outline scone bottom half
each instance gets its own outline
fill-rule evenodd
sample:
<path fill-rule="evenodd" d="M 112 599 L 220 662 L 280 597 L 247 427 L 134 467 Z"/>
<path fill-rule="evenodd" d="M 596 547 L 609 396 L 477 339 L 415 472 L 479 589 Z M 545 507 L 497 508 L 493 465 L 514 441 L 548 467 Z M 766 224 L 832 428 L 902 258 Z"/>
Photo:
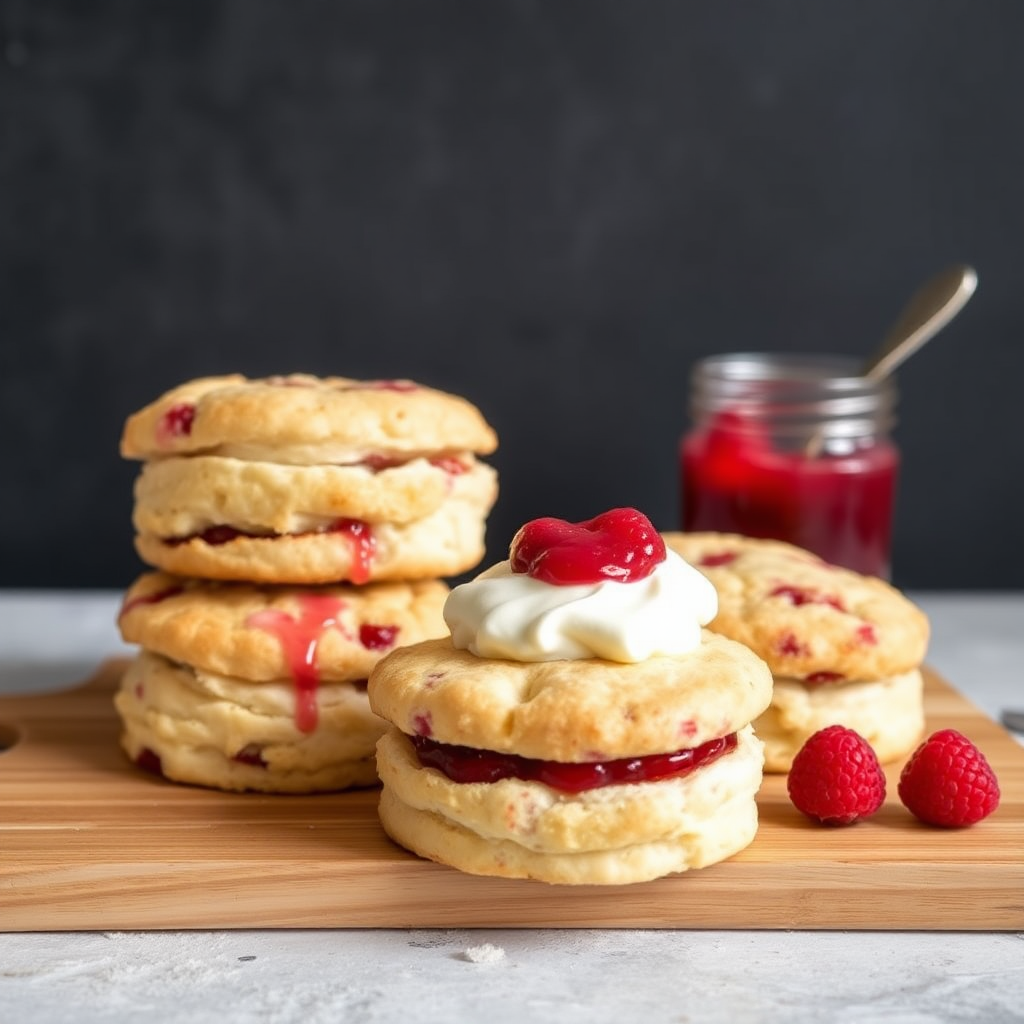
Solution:
<path fill-rule="evenodd" d="M 764 662 L 744 646 L 700 628 L 714 613 L 714 591 L 703 577 L 665 547 L 647 518 L 633 509 L 617 509 L 580 524 L 545 518 L 525 525 L 512 541 L 509 559 L 451 592 L 444 613 L 452 636 L 404 647 L 382 658 L 369 677 L 371 709 L 392 725 L 376 748 L 382 784 L 381 819 L 389 836 L 416 854 L 468 872 L 565 884 L 626 884 L 716 863 L 749 845 L 758 827 L 755 796 L 762 780 L 763 750 L 749 723 L 770 704 L 771 674 Z M 551 639 L 551 650 L 535 650 L 539 635 Z"/>

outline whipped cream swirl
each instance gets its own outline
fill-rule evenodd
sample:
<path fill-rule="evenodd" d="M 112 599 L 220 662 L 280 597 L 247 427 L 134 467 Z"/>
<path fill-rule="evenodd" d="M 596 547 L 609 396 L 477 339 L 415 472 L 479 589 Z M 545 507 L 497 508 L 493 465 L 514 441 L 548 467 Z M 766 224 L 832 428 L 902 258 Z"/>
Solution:
<path fill-rule="evenodd" d="M 451 592 L 443 612 L 455 646 L 481 657 L 529 662 L 597 658 L 623 663 L 639 662 L 657 655 L 679 655 L 699 647 L 702 627 L 717 615 L 717 593 L 709 580 L 671 549 L 648 577 L 627 584 L 610 580 L 592 584 L 557 586 L 511 570 L 509 561 L 501 562 Z"/>

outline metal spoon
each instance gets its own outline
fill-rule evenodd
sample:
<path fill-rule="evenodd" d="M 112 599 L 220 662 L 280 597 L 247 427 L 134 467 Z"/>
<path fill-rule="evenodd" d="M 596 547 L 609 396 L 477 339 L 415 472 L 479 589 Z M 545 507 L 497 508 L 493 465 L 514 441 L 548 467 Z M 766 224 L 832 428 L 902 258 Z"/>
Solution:
<path fill-rule="evenodd" d="M 977 273 L 968 265 L 958 265 L 941 272 L 929 280 L 914 293 L 885 337 L 881 345 L 864 366 L 862 374 L 866 379 L 876 383 L 884 379 L 951 321 L 963 307 L 973 294 L 977 285 Z M 819 455 L 824 445 L 824 435 L 816 432 L 806 444 L 804 451 L 807 457 L 813 458 Z"/>
<path fill-rule="evenodd" d="M 881 346 L 868 361 L 863 371 L 863 377 L 875 382 L 882 380 L 933 337 L 953 319 L 974 293 L 977 285 L 977 274 L 969 265 L 958 265 L 941 272 L 924 284 L 910 299 L 886 336 Z"/>
<path fill-rule="evenodd" d="M 1001 722 L 1006 728 L 1019 733 L 1024 733 L 1024 711 L 1019 711 L 1007 709 L 1002 712 L 1001 717 Z"/>

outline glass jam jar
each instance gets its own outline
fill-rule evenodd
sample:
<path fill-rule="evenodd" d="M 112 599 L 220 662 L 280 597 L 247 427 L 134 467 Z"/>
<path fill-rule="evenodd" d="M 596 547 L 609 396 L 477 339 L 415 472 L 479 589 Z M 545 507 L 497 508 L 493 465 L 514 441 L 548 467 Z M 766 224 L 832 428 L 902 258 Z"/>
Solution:
<path fill-rule="evenodd" d="M 682 527 L 689 531 L 721 531 L 786 541 L 809 550 L 829 562 L 886 579 L 890 573 L 892 518 L 900 455 L 889 435 L 895 421 L 896 387 L 891 377 L 874 383 L 859 375 L 860 362 L 839 356 L 738 353 L 710 357 L 695 364 L 691 377 L 691 430 L 680 441 Z"/>

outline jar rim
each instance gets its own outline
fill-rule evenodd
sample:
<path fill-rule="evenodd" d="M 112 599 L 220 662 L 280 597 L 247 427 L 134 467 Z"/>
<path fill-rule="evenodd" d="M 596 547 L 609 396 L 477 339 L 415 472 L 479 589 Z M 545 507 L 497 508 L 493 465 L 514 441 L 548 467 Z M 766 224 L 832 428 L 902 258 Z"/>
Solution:
<path fill-rule="evenodd" d="M 829 434 L 869 435 L 879 430 L 888 431 L 895 423 L 894 408 L 897 402 L 896 381 L 890 376 L 876 382 L 862 375 L 863 362 L 853 357 L 820 353 L 792 353 L 735 352 L 710 356 L 698 361 L 691 371 L 691 412 L 697 420 L 712 413 L 728 409 L 771 422 L 777 431 L 807 431 L 809 423 L 816 422 Z"/>

